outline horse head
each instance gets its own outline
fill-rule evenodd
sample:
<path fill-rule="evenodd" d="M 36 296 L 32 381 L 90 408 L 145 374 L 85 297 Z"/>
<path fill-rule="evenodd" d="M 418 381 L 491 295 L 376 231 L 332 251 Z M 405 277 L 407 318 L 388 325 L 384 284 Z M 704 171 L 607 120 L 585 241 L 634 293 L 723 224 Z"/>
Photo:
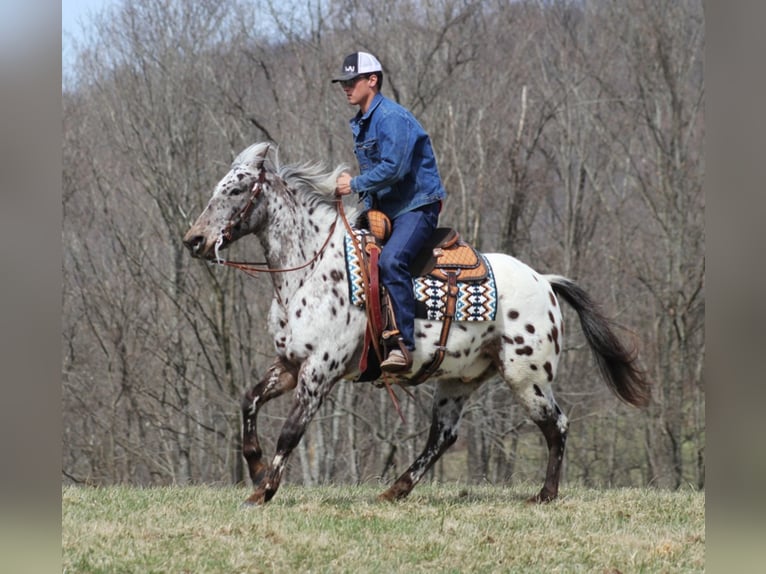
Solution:
<path fill-rule="evenodd" d="M 183 242 L 194 257 L 212 259 L 217 257 L 217 251 L 225 248 L 243 236 L 257 232 L 264 224 L 266 217 L 266 191 L 279 182 L 279 178 L 269 167 L 269 159 L 270 143 L 257 143 L 244 150 L 234 161 L 229 172 L 219 181 L 206 207 L 184 236 Z"/>

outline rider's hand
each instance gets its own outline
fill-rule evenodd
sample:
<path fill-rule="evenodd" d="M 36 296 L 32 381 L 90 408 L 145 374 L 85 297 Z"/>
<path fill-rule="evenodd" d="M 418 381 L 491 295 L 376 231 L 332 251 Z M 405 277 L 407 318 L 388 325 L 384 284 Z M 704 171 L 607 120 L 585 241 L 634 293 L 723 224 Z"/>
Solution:
<path fill-rule="evenodd" d="M 351 193 L 351 189 L 350 184 L 351 180 L 351 176 L 348 172 L 344 172 L 340 175 L 339 175 L 336 181 L 336 194 L 340 196 L 347 195 Z"/>

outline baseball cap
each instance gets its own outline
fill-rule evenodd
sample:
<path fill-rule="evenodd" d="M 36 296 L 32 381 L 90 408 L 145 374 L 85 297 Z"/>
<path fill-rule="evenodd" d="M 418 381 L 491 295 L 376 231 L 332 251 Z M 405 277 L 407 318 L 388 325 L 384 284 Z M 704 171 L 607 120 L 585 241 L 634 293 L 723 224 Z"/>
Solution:
<path fill-rule="evenodd" d="M 332 79 L 333 83 L 352 79 L 360 75 L 376 72 L 382 72 L 382 66 L 375 56 L 366 52 L 356 52 L 347 56 L 344 60 L 340 75 Z"/>

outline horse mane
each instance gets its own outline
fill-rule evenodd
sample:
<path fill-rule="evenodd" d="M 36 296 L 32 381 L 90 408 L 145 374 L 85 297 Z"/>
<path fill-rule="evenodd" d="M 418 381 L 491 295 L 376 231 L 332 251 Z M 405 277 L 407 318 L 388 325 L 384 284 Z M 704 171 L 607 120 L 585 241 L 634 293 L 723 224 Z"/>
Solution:
<path fill-rule="evenodd" d="M 333 203 L 336 198 L 335 193 L 337 177 L 349 168 L 342 164 L 338 166 L 333 170 L 328 172 L 321 162 L 283 165 L 276 164 L 277 173 L 285 182 L 289 188 L 297 192 L 307 194 L 310 198 L 329 205 Z"/>
<path fill-rule="evenodd" d="M 263 167 L 279 176 L 292 191 L 306 195 L 312 205 L 319 203 L 331 206 L 336 198 L 335 193 L 337 177 L 344 171 L 349 171 L 348 165 L 342 163 L 329 172 L 322 162 L 306 162 L 298 164 L 284 164 L 280 163 L 278 146 L 269 142 L 260 142 L 251 145 L 240 153 L 234 161 L 231 167 L 244 166 L 259 168 L 259 164 L 263 161 Z"/>

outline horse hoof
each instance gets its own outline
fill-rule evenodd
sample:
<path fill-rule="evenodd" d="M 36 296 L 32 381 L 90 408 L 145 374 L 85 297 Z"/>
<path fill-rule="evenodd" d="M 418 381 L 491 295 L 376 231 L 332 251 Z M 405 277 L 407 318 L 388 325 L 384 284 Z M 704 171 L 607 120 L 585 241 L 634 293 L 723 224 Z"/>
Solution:
<path fill-rule="evenodd" d="M 264 495 L 257 493 L 253 493 L 253 494 L 244 501 L 243 501 L 241 505 L 243 508 L 247 508 L 261 506 L 265 505 L 266 501 Z"/>
<path fill-rule="evenodd" d="M 544 504 L 552 502 L 556 497 L 556 495 L 551 495 L 542 491 L 526 500 L 527 504 Z"/>
<path fill-rule="evenodd" d="M 398 487 L 395 483 L 394 485 L 382 493 L 377 497 L 378 501 L 395 503 L 407 497 L 410 492 L 411 488 L 406 488 Z"/>

